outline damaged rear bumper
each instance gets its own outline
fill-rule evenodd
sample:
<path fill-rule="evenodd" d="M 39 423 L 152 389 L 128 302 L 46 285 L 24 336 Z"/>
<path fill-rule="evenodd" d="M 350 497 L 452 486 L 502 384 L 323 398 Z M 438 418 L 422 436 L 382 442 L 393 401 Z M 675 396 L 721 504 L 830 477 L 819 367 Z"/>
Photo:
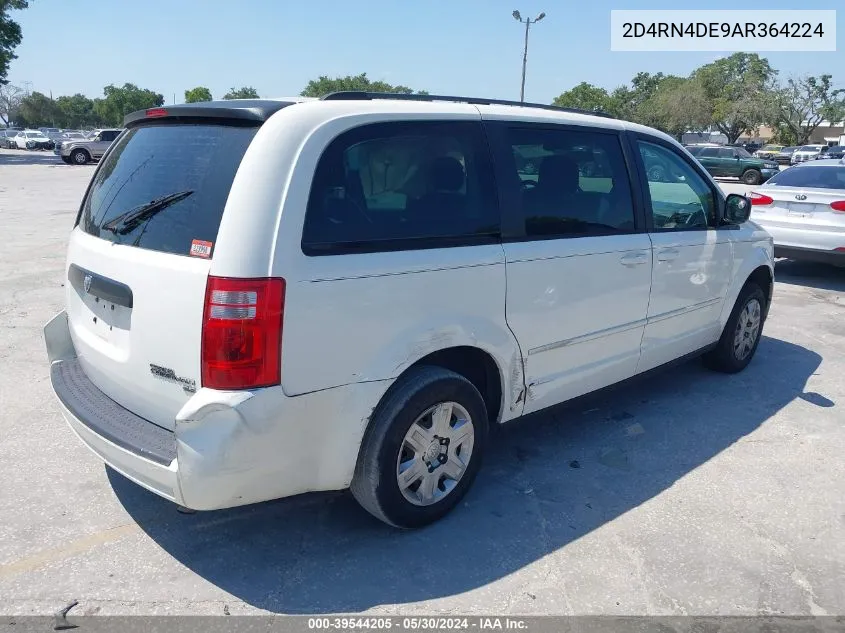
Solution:
<path fill-rule="evenodd" d="M 108 397 L 87 376 L 78 361 L 68 327 L 66 312 L 61 312 L 43 328 L 51 369 L 51 382 L 66 421 L 86 446 L 113 468 L 141 486 L 176 503 L 197 510 L 218 509 L 284 497 L 310 491 L 348 488 L 369 415 L 389 385 L 388 380 L 350 385 L 287 398 L 280 387 L 230 392 L 200 389 L 176 416 L 173 432 L 136 415 Z"/>

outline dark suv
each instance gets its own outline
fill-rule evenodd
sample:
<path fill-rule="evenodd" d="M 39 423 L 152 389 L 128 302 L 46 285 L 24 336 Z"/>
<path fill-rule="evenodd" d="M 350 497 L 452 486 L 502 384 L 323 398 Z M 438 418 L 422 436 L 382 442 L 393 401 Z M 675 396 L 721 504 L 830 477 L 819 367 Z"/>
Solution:
<path fill-rule="evenodd" d="M 715 177 L 734 177 L 749 185 L 756 185 L 767 180 L 779 172 L 779 163 L 766 159 L 756 158 L 742 148 L 732 147 L 689 147 L 688 149 L 711 175 Z"/>

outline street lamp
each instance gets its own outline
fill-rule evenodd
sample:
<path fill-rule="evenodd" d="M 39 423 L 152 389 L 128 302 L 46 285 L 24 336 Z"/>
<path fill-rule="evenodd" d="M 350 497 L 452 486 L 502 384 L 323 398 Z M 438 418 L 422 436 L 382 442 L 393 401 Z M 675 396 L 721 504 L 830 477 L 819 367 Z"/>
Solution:
<path fill-rule="evenodd" d="M 520 101 L 524 103 L 524 93 L 526 72 L 529 29 L 531 24 L 541 21 L 546 15 L 543 11 L 533 20 L 529 18 L 523 19 L 519 11 L 515 10 L 512 14 L 515 20 L 525 24 L 525 39 L 522 72 L 522 77 L 520 97 Z"/>

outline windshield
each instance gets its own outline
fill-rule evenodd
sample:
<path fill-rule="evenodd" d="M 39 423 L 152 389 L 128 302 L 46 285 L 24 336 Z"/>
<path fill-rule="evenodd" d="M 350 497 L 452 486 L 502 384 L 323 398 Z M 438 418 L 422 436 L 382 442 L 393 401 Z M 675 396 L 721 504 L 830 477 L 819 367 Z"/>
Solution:
<path fill-rule="evenodd" d="M 258 128 L 213 124 L 188 125 L 164 123 L 130 129 L 116 142 L 97 171 L 81 212 L 79 225 L 82 230 L 110 242 L 188 256 L 194 241 L 215 242 L 229 190 L 242 158 Z"/>
<path fill-rule="evenodd" d="M 815 151 L 819 149 L 819 147 L 808 145 L 807 146 L 803 146 L 797 151 Z"/>
<path fill-rule="evenodd" d="M 766 186 L 835 189 L 841 189 L 845 191 L 845 166 L 799 166 L 778 173 L 768 181 Z"/>

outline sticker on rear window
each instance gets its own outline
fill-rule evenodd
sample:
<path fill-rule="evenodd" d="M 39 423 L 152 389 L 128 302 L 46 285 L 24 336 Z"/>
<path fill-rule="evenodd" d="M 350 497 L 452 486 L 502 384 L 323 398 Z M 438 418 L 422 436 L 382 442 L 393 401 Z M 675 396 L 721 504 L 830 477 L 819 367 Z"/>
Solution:
<path fill-rule="evenodd" d="M 193 239 L 191 244 L 190 253 L 191 256 L 206 258 L 210 258 L 213 244 L 212 242 Z"/>

